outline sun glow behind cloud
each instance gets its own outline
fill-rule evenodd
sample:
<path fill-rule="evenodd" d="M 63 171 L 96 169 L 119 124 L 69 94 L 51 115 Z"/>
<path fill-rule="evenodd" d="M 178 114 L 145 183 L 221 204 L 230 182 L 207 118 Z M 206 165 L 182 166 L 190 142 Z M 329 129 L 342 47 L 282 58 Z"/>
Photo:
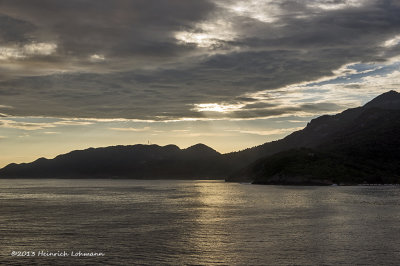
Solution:
<path fill-rule="evenodd" d="M 363 1 L 357 0 L 345 0 L 339 1 L 325 0 L 316 1 L 312 4 L 311 0 L 308 6 L 315 8 L 326 10 L 335 10 L 347 8 L 354 8 L 363 5 Z"/>
<path fill-rule="evenodd" d="M 210 21 L 200 23 L 196 25 L 194 30 L 188 31 L 180 31 L 175 33 L 175 37 L 179 43 L 187 45 L 193 44 L 201 48 L 215 48 L 221 46 L 225 42 L 234 40 L 236 35 L 229 20 L 221 19 L 215 19 Z"/>
<path fill-rule="evenodd" d="M 195 104 L 195 106 L 192 110 L 199 112 L 209 112 L 226 113 L 236 111 L 241 109 L 244 105 L 242 104 L 228 104 L 208 103 L 204 103 L 202 104 Z"/>
<path fill-rule="evenodd" d="M 239 16 L 247 17 L 266 23 L 271 23 L 277 20 L 281 10 L 278 4 L 273 0 L 236 0 L 232 1 L 225 1 L 217 2 L 218 5 L 229 10 L 235 14 Z"/>
<path fill-rule="evenodd" d="M 319 78 L 315 80 L 293 84 L 272 90 L 261 90 L 255 93 L 246 93 L 240 96 L 242 99 L 240 103 L 207 103 L 195 104 L 192 110 L 198 112 L 206 114 L 207 119 L 221 119 L 221 117 L 232 121 L 252 119 L 250 115 L 254 113 L 254 119 L 273 117 L 284 117 L 289 115 L 293 115 L 301 117 L 309 117 L 317 115 L 336 113 L 348 108 L 356 107 L 363 104 L 378 94 L 391 89 L 396 91 L 400 86 L 400 63 L 396 57 L 384 63 L 365 63 L 357 62 L 346 64 L 332 71 L 332 75 Z M 204 118 L 199 118 L 196 120 L 201 120 Z"/>
<path fill-rule="evenodd" d="M 29 43 L 31 44 L 26 44 L 22 46 L 0 46 L 0 60 L 17 59 L 21 59 L 33 56 L 47 56 L 52 54 L 56 51 L 57 47 L 58 46 L 54 43 Z"/>
<path fill-rule="evenodd" d="M 396 46 L 400 44 L 400 35 L 396 35 L 395 37 L 389 39 L 384 42 L 383 41 L 383 46 L 387 48 Z"/>
<path fill-rule="evenodd" d="M 94 54 L 90 56 L 89 59 L 92 62 L 101 62 L 105 60 L 105 56 L 100 54 Z"/>

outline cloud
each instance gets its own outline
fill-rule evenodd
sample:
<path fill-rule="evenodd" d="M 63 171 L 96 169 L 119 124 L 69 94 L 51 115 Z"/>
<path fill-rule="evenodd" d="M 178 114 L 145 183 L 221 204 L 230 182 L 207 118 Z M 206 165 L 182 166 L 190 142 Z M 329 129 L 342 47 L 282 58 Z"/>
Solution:
<path fill-rule="evenodd" d="M 362 1 L 354 0 L 338 0 L 340 1 L 334 0 L 322 0 L 317 1 L 314 1 L 308 4 L 308 6 L 313 8 L 327 10 L 335 10 L 349 8 L 353 8 L 358 7 L 363 5 Z"/>
<path fill-rule="evenodd" d="M 35 130 L 39 130 L 41 129 L 55 127 L 55 125 L 48 123 L 37 123 L 19 122 L 10 120 L 6 120 L 2 119 L 4 120 L 0 120 L 0 127 L 4 128 L 8 128 L 24 130 L 28 131 Z"/>
<path fill-rule="evenodd" d="M 136 132 L 140 132 L 149 131 L 150 129 L 150 127 L 138 128 L 129 127 L 125 127 L 123 128 L 108 128 L 111 130 L 119 131 Z"/>
<path fill-rule="evenodd" d="M 105 60 L 105 56 L 100 54 L 101 55 L 97 54 L 94 54 L 89 57 L 91 62 L 101 62 Z"/>
<path fill-rule="evenodd" d="M 278 129 L 260 130 L 228 130 L 228 131 L 241 133 L 243 134 L 247 134 L 265 136 L 270 136 L 277 135 L 288 134 L 302 129 L 305 127 L 295 127 L 291 128 Z"/>
<path fill-rule="evenodd" d="M 232 112 L 238 110 L 239 110 L 244 106 L 241 104 L 234 105 L 232 104 L 225 104 L 211 103 L 207 103 L 205 104 L 195 104 L 195 106 L 193 109 L 194 111 L 199 112 L 210 112 L 225 113 Z"/>
<path fill-rule="evenodd" d="M 37 42 L 55 42 L 59 45 L 57 55 L 64 64 L 73 64 L 77 67 L 93 55 L 103 55 L 127 63 L 132 63 L 132 55 L 138 61 L 144 62 L 140 58 L 167 58 L 188 48 L 175 43 L 174 33 L 183 28 L 191 28 L 195 22 L 204 20 L 214 8 L 214 4 L 204 0 L 188 0 L 184 1 L 174 0 L 163 1 L 151 0 L 126 1 L 122 0 L 104 0 L 96 2 L 73 0 L 62 3 L 46 0 L 36 3 L 25 1 L 3 0 L 0 4 L 4 20 L 13 21 L 4 35 L 10 35 L 14 28 L 23 28 L 18 35 L 14 37 L 14 42 L 24 43 L 28 40 L 27 36 Z M 33 25 L 23 27 L 19 24 Z M 51 65 L 51 60 L 47 61 Z"/>
<path fill-rule="evenodd" d="M 82 121 L 66 120 L 63 120 L 55 122 L 52 124 L 57 125 L 74 126 L 79 126 L 90 125 L 94 123 L 92 122 L 86 121 Z"/>
<path fill-rule="evenodd" d="M 12 120 L 14 119 L 8 118 L 6 119 L 0 119 L 0 127 L 5 128 L 18 129 L 27 131 L 31 131 L 40 130 L 48 128 L 53 128 L 61 126 L 82 126 L 89 125 L 93 124 L 93 122 L 83 121 L 77 121 L 63 120 L 51 122 L 37 122 L 35 121 L 29 122 L 25 120 L 33 120 L 28 118 L 24 118 L 25 121 L 18 121 L 21 119 Z"/>
<path fill-rule="evenodd" d="M 357 104 L 353 91 L 358 86 L 368 86 L 375 95 L 383 91 L 365 79 L 361 82 L 344 82 L 345 78 L 367 74 L 373 77 L 380 64 L 388 64 L 399 52 L 398 37 L 400 33 L 400 6 L 395 1 L 311 0 L 307 1 L 211 0 L 126 1 L 122 0 L 83 1 L 73 0 L 65 2 L 46 0 L 35 3 L 31 1 L 3 0 L 0 4 L 0 22 L 7 26 L 0 29 L 0 95 L 2 105 L 11 106 L 5 113 L 14 116 L 33 116 L 110 119 L 122 118 L 154 121 L 192 119 L 246 119 L 293 114 L 317 114 L 336 111 Z M 373 66 L 362 70 L 351 68 L 355 63 Z M 338 99 L 347 93 L 353 97 L 342 104 Z M 320 89 L 315 85 L 311 91 L 311 83 L 319 83 Z M 332 82 L 330 86 L 321 82 Z"/>
<path fill-rule="evenodd" d="M 397 35 L 393 37 L 385 41 L 384 41 L 382 45 L 385 47 L 390 48 L 388 47 L 393 47 L 400 44 L 400 35 Z"/>
<path fill-rule="evenodd" d="M 56 51 L 57 45 L 53 43 L 29 43 L 31 44 L 26 44 L 22 46 L 17 46 L 5 47 L 0 46 L 0 60 L 8 60 L 23 59 L 27 57 L 36 56 L 44 56 L 53 54 Z"/>

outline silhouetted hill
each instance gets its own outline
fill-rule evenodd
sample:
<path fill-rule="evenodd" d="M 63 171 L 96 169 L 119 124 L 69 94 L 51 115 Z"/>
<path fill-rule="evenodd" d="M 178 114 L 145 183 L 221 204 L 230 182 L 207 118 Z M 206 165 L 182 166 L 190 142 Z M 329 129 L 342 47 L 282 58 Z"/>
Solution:
<path fill-rule="evenodd" d="M 217 151 L 203 144 L 197 144 L 182 150 L 185 152 L 186 156 L 200 156 L 198 155 L 205 156 L 209 156 L 211 157 L 221 155 Z"/>
<path fill-rule="evenodd" d="M 263 158 L 228 177 L 228 181 L 241 181 L 270 184 L 283 183 L 320 183 L 322 178 L 325 183 L 337 182 L 342 183 L 400 183 L 400 93 L 391 91 L 379 96 L 362 107 L 347 110 L 339 114 L 331 116 L 322 116 L 311 121 L 305 129 L 295 132 L 282 140 L 271 143 L 267 143 L 253 150 L 246 151 L 249 153 L 265 153 L 265 155 L 276 154 Z M 302 148 L 308 148 L 306 153 L 318 154 L 318 157 L 308 157 Z M 302 169 L 301 165 L 305 162 L 307 162 Z"/>
<path fill-rule="evenodd" d="M 368 171 L 369 166 L 364 164 L 362 165 L 356 165 L 349 161 L 345 161 L 342 156 L 335 154 L 321 152 L 306 148 L 299 148 L 286 151 L 275 154 L 263 159 L 258 160 L 247 167 L 239 171 L 236 175 L 232 177 L 231 181 L 236 181 L 235 178 L 239 181 L 245 181 L 257 184 L 270 184 L 293 185 L 330 185 L 334 183 L 362 183 Z M 241 178 L 246 176 L 246 180 Z"/>
<path fill-rule="evenodd" d="M 84 150 L 73 151 L 69 153 L 57 156 L 53 159 L 49 159 L 41 158 L 31 163 L 23 164 L 11 164 L 0 170 L 0 176 L 12 178 L 33 177 L 45 177 L 50 178 L 54 177 L 73 178 L 108 178 L 112 177 L 117 178 L 187 178 L 224 178 L 226 166 L 223 161 L 222 155 L 214 150 L 202 144 L 199 144 L 183 150 L 174 145 L 168 145 L 163 147 L 156 145 L 147 145 L 117 146 L 101 148 L 92 148 Z"/>
<path fill-rule="evenodd" d="M 377 97 L 362 107 L 348 109 L 336 115 L 324 115 L 310 121 L 304 129 L 295 132 L 280 140 L 270 142 L 251 148 L 239 152 L 235 152 L 224 155 L 233 161 L 250 163 L 259 158 L 274 154 L 283 151 L 295 148 L 299 148 L 303 147 L 314 148 L 318 146 L 339 134 L 344 134 L 358 123 L 360 122 L 355 120 L 363 113 L 370 109 L 379 110 L 377 109 L 392 110 L 400 110 L 400 93 L 393 91 L 389 91 Z"/>
<path fill-rule="evenodd" d="M 285 138 L 241 151 L 222 155 L 204 144 L 198 144 L 183 150 L 174 145 L 161 146 L 150 145 L 117 146 L 75 151 L 49 159 L 41 158 L 31 163 L 21 164 L 11 164 L 0 170 L 0 177 L 17 178 L 37 177 L 92 178 L 114 177 L 123 178 L 224 178 L 228 176 L 227 181 L 252 181 L 256 183 L 295 183 L 302 184 L 339 182 L 343 183 L 366 182 L 398 182 L 400 173 L 400 94 L 394 91 L 388 91 L 361 107 L 349 109 L 335 115 L 325 115 L 314 119 L 303 129 L 292 133 Z M 316 156 L 309 157 L 309 153 Z"/>
<path fill-rule="evenodd" d="M 374 107 L 386 109 L 391 110 L 389 109 L 399 110 L 400 108 L 400 93 L 392 90 L 378 96 L 366 104 L 365 103 L 364 109 Z"/>

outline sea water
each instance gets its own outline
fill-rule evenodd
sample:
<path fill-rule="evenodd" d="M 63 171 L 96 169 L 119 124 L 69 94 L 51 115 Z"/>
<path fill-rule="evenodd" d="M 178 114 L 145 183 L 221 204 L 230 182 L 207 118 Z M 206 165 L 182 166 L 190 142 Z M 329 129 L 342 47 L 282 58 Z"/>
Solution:
<path fill-rule="evenodd" d="M 189 264 L 204 265 L 210 264 L 233 265 L 311 265 L 320 264 L 400 265 L 400 186 L 301 187 L 249 185 L 219 181 L 137 180 L 107 180 L 26 179 L 21 180 L 0 180 L 0 264 L 11 265 L 91 265 L 95 264 L 114 265 L 185 265 Z"/>

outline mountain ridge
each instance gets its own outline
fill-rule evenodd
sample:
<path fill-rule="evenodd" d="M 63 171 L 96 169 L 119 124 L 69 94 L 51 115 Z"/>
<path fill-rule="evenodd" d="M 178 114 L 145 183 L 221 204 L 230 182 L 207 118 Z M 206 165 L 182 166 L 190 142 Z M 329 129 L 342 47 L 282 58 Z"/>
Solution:
<path fill-rule="evenodd" d="M 217 178 L 229 181 L 248 181 L 252 179 L 249 168 L 254 163 L 273 155 L 281 153 L 286 151 L 288 157 L 299 158 L 306 155 L 298 149 L 309 149 L 311 153 L 319 153 L 320 157 L 332 162 L 327 168 L 336 168 L 340 158 L 349 158 L 353 165 L 362 165 L 357 158 L 362 158 L 371 161 L 377 171 L 379 167 L 373 162 L 381 162 L 395 173 L 400 169 L 395 162 L 389 162 L 385 155 L 389 154 L 397 160 L 400 146 L 400 115 L 400 93 L 393 91 L 389 91 L 378 96 L 363 106 L 349 109 L 334 115 L 324 115 L 311 120 L 304 129 L 292 133 L 284 138 L 241 151 L 223 154 L 203 144 L 197 144 L 184 149 L 172 144 L 164 146 L 139 144 L 133 145 L 121 145 L 73 151 L 65 154 L 59 155 L 52 159 L 40 158 L 31 163 L 15 164 L 10 164 L 0 170 L 0 177 L 58 177 L 79 178 L 83 177 L 94 178 L 114 177 L 125 178 Z M 245 177 L 243 173 L 250 175 Z"/>
<path fill-rule="evenodd" d="M 361 107 L 346 110 L 338 115 L 319 117 L 313 120 L 302 130 L 293 133 L 281 141 L 281 147 L 286 144 L 287 148 L 279 150 L 275 153 L 269 154 L 229 176 L 226 181 L 252 182 L 259 184 L 296 184 L 327 184 L 338 183 L 347 184 L 370 183 L 400 183 L 400 93 L 391 91 L 378 97 Z M 307 153 L 319 154 L 318 160 L 312 160 L 308 157 Z M 331 176 L 333 172 L 337 173 L 335 177 Z M 353 172 L 352 176 L 345 174 Z M 302 166 L 306 161 L 307 167 Z M 308 149 L 305 153 L 302 149 Z M 321 182 L 321 176 L 325 176 Z M 271 168 L 276 170 L 271 172 Z"/>
<path fill-rule="evenodd" d="M 149 145 L 137 144 L 135 145 L 120 145 L 96 148 L 90 148 L 82 150 L 75 150 L 68 153 L 59 155 L 52 159 L 40 158 L 30 163 L 14 164 L 10 164 L 0 170 L 0 176 L 17 177 L 58 177 L 79 178 L 83 177 L 96 178 L 110 177 L 133 178 L 188 178 L 222 178 L 220 171 L 222 162 L 220 158 L 222 155 L 211 148 L 207 149 L 201 145 L 202 149 L 197 146 L 193 148 L 181 149 L 175 145 L 160 146 L 155 144 Z M 210 167 L 207 172 L 201 165 L 207 163 Z"/>
<path fill-rule="evenodd" d="M 249 148 L 240 152 L 234 152 L 227 154 L 239 161 L 244 161 L 250 163 L 258 158 L 286 150 L 294 148 L 306 147 L 311 148 L 318 146 L 324 141 L 324 139 L 332 136 L 344 128 L 348 127 L 358 116 L 366 110 L 372 108 L 376 108 L 387 109 L 385 103 L 389 101 L 396 104 L 390 105 L 390 110 L 400 110 L 400 93 L 391 90 L 376 97 L 363 106 L 344 110 L 340 113 L 333 115 L 323 115 L 313 119 L 308 123 L 306 127 L 290 134 L 282 139 L 268 142 L 252 148 Z"/>

